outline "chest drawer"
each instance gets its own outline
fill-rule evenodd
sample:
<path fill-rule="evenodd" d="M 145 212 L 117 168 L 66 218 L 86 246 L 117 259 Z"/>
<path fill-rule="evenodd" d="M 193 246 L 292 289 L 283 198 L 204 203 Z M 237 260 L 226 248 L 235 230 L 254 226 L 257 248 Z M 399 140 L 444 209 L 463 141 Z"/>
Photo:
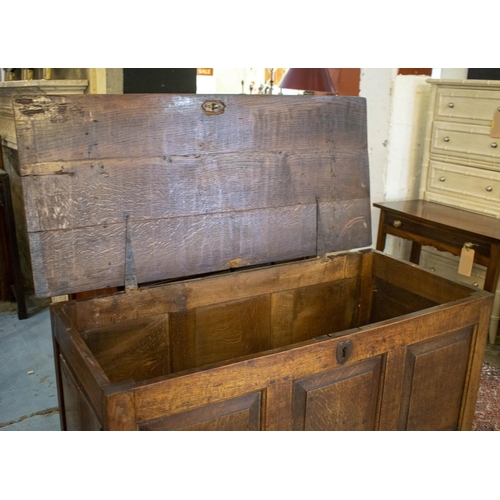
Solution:
<path fill-rule="evenodd" d="M 500 139 L 490 138 L 490 131 L 489 127 L 478 126 L 462 124 L 454 124 L 443 122 L 435 122 L 433 127 L 431 143 L 431 153 L 443 155 L 449 155 L 461 157 L 474 158 L 479 161 L 500 163 L 500 148 L 498 147 Z"/>
<path fill-rule="evenodd" d="M 435 111 L 435 118 L 438 120 L 467 122 L 490 126 L 495 112 L 500 110 L 500 90 L 490 90 L 456 89 L 442 88 L 437 90 L 437 101 Z"/>
<path fill-rule="evenodd" d="M 465 196 L 478 199 L 482 201 L 500 202 L 500 173 L 481 169 L 475 169 L 453 164 L 436 161 L 431 160 L 430 165 L 429 186 L 429 190 L 436 192 L 442 192 L 453 195 Z"/>

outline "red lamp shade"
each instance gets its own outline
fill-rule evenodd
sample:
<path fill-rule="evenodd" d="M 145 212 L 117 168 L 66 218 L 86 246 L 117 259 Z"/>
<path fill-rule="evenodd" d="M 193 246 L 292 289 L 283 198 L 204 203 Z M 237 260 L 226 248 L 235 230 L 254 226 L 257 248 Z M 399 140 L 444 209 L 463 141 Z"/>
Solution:
<path fill-rule="evenodd" d="M 317 69 L 313 68 L 289 68 L 279 86 L 283 88 L 310 91 L 315 91 L 335 93 L 334 85 L 326 68 L 321 68 Z"/>

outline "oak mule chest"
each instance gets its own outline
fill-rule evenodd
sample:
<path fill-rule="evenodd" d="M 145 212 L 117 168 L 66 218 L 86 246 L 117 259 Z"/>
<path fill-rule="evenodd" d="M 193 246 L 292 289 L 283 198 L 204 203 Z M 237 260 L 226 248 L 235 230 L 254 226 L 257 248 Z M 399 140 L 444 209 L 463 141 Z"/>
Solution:
<path fill-rule="evenodd" d="M 36 292 L 38 296 L 55 296 L 119 286 L 120 292 L 50 305 L 62 429 L 71 430 L 444 430 L 471 429 L 493 295 L 446 279 L 368 248 L 371 244 L 370 201 L 365 99 L 353 97 L 132 94 L 125 95 L 17 96 L 13 102 Z"/>

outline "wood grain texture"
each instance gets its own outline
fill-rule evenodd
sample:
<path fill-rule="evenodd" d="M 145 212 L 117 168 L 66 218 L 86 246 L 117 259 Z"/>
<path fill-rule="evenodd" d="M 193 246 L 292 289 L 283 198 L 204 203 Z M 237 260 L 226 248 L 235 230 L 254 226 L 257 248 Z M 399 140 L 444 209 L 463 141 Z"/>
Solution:
<path fill-rule="evenodd" d="M 403 401 L 403 410 L 400 417 L 400 430 L 457 430 L 458 428 L 469 358 L 469 353 L 473 327 L 462 329 L 409 347 L 405 369 Z M 434 374 L 430 378 L 429 373 Z"/>
<path fill-rule="evenodd" d="M 266 209 L 229 214 L 214 214 L 130 223 L 131 238 L 138 281 L 144 283 L 167 279 L 201 274 L 254 264 L 310 256 L 316 254 L 316 205 L 298 205 L 277 209 Z M 53 231 L 30 233 L 35 285 L 38 296 L 60 295 L 82 291 L 123 285 L 125 281 L 125 222 L 119 224 L 87 227 L 64 231 Z"/>
<path fill-rule="evenodd" d="M 391 258 L 377 251 L 374 252 L 373 269 L 373 274 L 382 280 L 400 288 L 405 289 L 421 297 L 440 304 L 467 297 L 471 295 L 471 288 L 467 286 L 441 278 L 435 274 L 422 268 L 413 265 L 409 265 L 402 260 Z"/>
<path fill-rule="evenodd" d="M 116 382 L 130 379 L 140 381 L 170 373 L 170 359 L 168 319 L 168 315 L 162 315 L 111 326 L 106 328 L 82 332 L 82 337 L 111 382 Z"/>
<path fill-rule="evenodd" d="M 101 424 L 74 377 L 64 358 L 59 357 L 60 367 L 60 371 L 61 385 L 60 389 L 62 393 L 60 411 L 64 416 L 62 430 L 73 431 L 98 431 L 102 430 Z"/>
<path fill-rule="evenodd" d="M 15 98 L 14 107 L 37 296 L 50 296 L 123 285 L 123 237 L 125 216 L 129 218 L 139 283 L 205 273 L 252 264 L 286 260 L 365 246 L 371 244 L 368 157 L 366 138 L 366 104 L 363 98 L 270 96 L 266 99 L 224 95 L 224 113 L 208 116 L 201 105 L 214 96 L 149 95 L 25 96 Z"/>
<path fill-rule="evenodd" d="M 134 392 L 130 391 L 118 391 L 108 393 L 105 398 L 105 414 L 106 416 L 104 430 L 125 431 L 134 431 L 139 429 L 136 423 Z"/>
<path fill-rule="evenodd" d="M 297 288 L 292 291 L 286 291 L 272 295 L 272 315 L 271 322 L 273 346 L 287 345 L 304 341 L 319 336 L 342 331 L 354 327 L 354 318 L 357 308 L 357 295 L 358 281 L 355 277 L 332 283 L 320 284 L 314 286 Z"/>
<path fill-rule="evenodd" d="M 407 354 L 407 348 L 404 346 L 389 351 L 386 356 L 384 371 L 384 377 L 379 424 L 378 430 L 385 431 L 398 429 L 401 410 L 404 377 Z"/>
<path fill-rule="evenodd" d="M 198 279 L 194 279 L 152 287 L 146 287 L 133 294 L 120 293 L 105 297 L 97 297 L 91 300 L 69 302 L 66 307 L 74 307 L 75 325 L 82 331 L 160 314 L 179 312 L 207 306 L 269 294 L 346 279 L 358 276 L 360 257 L 359 253 L 349 253 L 342 255 L 337 255 L 333 258 L 310 259 L 296 263 L 279 264 L 259 269 L 246 270 Z"/>
<path fill-rule="evenodd" d="M 373 326 L 369 325 L 347 333 L 337 338 L 325 338 L 319 342 L 313 340 L 233 360 L 204 368 L 195 369 L 146 383 L 137 384 L 134 390 L 137 416 L 138 422 L 158 418 L 170 414 L 191 410 L 203 405 L 224 401 L 251 392 L 261 391 L 272 384 L 301 379 L 340 367 L 336 357 L 336 350 L 340 341 L 351 339 L 354 344 L 354 349 L 345 368 L 367 359 L 380 356 L 400 347 L 430 339 L 447 332 L 462 328 L 466 325 L 474 327 L 478 319 L 478 311 L 474 300 L 462 300 L 451 306 L 438 306 L 432 312 L 411 314 L 400 320 L 390 320 Z"/>
<path fill-rule="evenodd" d="M 167 430 L 174 431 L 178 430 L 189 431 L 255 431 L 260 430 L 261 408 L 261 393 L 259 392 L 222 402 L 210 405 L 197 409 L 149 422 L 145 422 L 140 425 L 139 430 L 148 431 Z"/>
<path fill-rule="evenodd" d="M 53 336 L 57 342 L 60 354 L 73 371 L 78 374 L 77 382 L 88 399 L 92 406 L 98 418 L 102 418 L 103 414 L 103 409 L 102 404 L 104 392 L 104 387 L 109 384 L 109 380 L 100 366 L 95 359 L 69 318 L 65 315 L 63 302 L 51 306 L 51 323 Z"/>
<path fill-rule="evenodd" d="M 88 348 L 83 341 L 76 342 L 73 322 L 100 327 L 115 333 L 124 332 L 127 326 L 137 328 L 126 335 L 141 339 L 141 326 L 155 309 L 158 320 L 168 315 L 172 373 L 139 382 L 102 383 L 100 392 L 104 429 L 158 429 L 168 428 L 196 430 L 257 428 L 274 430 L 299 429 L 395 429 L 409 421 L 414 428 L 450 427 L 466 428 L 475 402 L 482 350 L 493 296 L 481 290 L 460 287 L 459 293 L 449 295 L 450 302 L 381 321 L 308 340 L 301 332 L 312 331 L 319 326 L 328 328 L 336 310 L 343 314 L 344 298 L 350 307 L 349 318 L 353 321 L 358 317 L 354 309 L 370 298 L 371 280 L 392 279 L 391 288 L 402 284 L 385 265 L 390 258 L 372 250 L 319 259 L 169 284 L 135 293 L 133 299 L 125 294 L 72 302 L 51 308 L 63 317 L 57 338 L 70 335 L 60 343 L 70 355 L 71 367 L 93 392 L 88 380 L 90 371 L 97 378 L 103 375 L 99 364 L 89 371 Z M 352 355 L 342 366 L 336 356 L 339 343 L 346 340 L 353 342 Z M 395 274 L 412 273 L 416 266 L 398 261 Z M 295 315 L 300 329 L 299 335 L 294 338 L 294 327 L 285 317 Z M 271 340 L 273 318 L 283 323 L 277 330 L 277 341 Z M 259 403 L 240 404 L 241 398 L 259 394 Z M 403 300 L 430 301 L 406 295 Z M 436 276 L 435 286 L 447 281 Z M 75 346 L 83 352 L 79 357 L 73 352 Z M 445 414 L 446 423 L 440 420 L 439 412 Z M 144 308 L 148 311 L 146 317 L 138 314 Z M 460 297 L 465 289 L 469 296 Z"/>
<path fill-rule="evenodd" d="M 271 349 L 270 315 L 270 296 L 260 296 L 244 301 L 234 301 L 221 305 L 199 308 L 196 312 L 196 342 L 195 349 L 197 366 L 218 362 Z"/>
<path fill-rule="evenodd" d="M 340 151 L 318 151 L 263 152 L 249 152 L 152 158 L 104 159 L 100 161 L 58 162 L 30 166 L 29 174 L 22 179 L 28 195 L 26 199 L 28 231 L 53 230 L 122 222 L 124 212 L 136 221 L 214 213 L 222 213 L 301 204 L 314 204 L 318 201 L 363 199 L 369 196 L 368 168 L 363 168 L 360 175 L 355 175 L 365 160 L 364 150 Z M 346 176 L 345 171 L 353 173 Z"/>
<path fill-rule="evenodd" d="M 318 374 L 295 382 L 293 398 L 293 426 L 294 430 L 320 431 L 375 430 L 377 407 L 378 391 L 381 384 L 380 377 L 381 357 L 376 357 L 351 366 L 342 367 L 335 370 Z"/>
<path fill-rule="evenodd" d="M 277 382 L 273 380 L 267 387 L 265 394 L 265 422 L 264 429 L 268 431 L 286 431 L 293 430 L 293 417 L 292 413 L 293 395 L 293 379 L 288 379 Z"/>
<path fill-rule="evenodd" d="M 491 304 L 485 301 L 478 308 L 480 311 L 478 324 L 474 329 L 472 340 L 471 353 L 466 381 L 461 416 L 460 414 L 459 430 L 471 430 L 474 416 L 477 398 L 481 377 L 485 349 L 488 330 L 490 322 Z"/>
<path fill-rule="evenodd" d="M 306 100 L 297 96 L 224 96 L 225 110 L 223 114 L 207 116 L 200 107 L 207 100 L 219 100 L 220 96 L 198 95 L 167 95 L 163 94 L 136 95 L 20 96 L 14 99 L 14 113 L 21 164 L 71 160 L 80 160 L 121 157 L 161 156 L 166 153 L 181 155 L 221 152 L 311 149 L 311 139 L 315 149 L 324 149 L 342 145 L 349 149 L 366 148 L 366 112 L 364 99 L 348 97 L 310 97 Z M 61 136 L 65 138 L 64 148 L 59 141 Z"/>
<path fill-rule="evenodd" d="M 423 310 L 438 305 L 438 303 L 425 298 L 418 295 L 405 288 L 398 287 L 378 278 L 374 278 L 374 289 L 372 297 L 372 303 L 370 319 L 369 323 L 374 323 L 398 317 Z"/>

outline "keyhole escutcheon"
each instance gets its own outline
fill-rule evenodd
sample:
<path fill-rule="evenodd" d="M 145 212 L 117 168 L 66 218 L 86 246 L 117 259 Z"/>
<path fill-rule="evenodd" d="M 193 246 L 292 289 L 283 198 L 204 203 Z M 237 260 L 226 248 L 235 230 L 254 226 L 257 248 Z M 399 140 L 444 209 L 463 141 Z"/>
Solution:
<path fill-rule="evenodd" d="M 340 364 L 344 364 L 350 357 L 352 353 L 353 349 L 353 342 L 350 340 L 346 340 L 340 342 L 337 347 L 337 360 Z"/>

